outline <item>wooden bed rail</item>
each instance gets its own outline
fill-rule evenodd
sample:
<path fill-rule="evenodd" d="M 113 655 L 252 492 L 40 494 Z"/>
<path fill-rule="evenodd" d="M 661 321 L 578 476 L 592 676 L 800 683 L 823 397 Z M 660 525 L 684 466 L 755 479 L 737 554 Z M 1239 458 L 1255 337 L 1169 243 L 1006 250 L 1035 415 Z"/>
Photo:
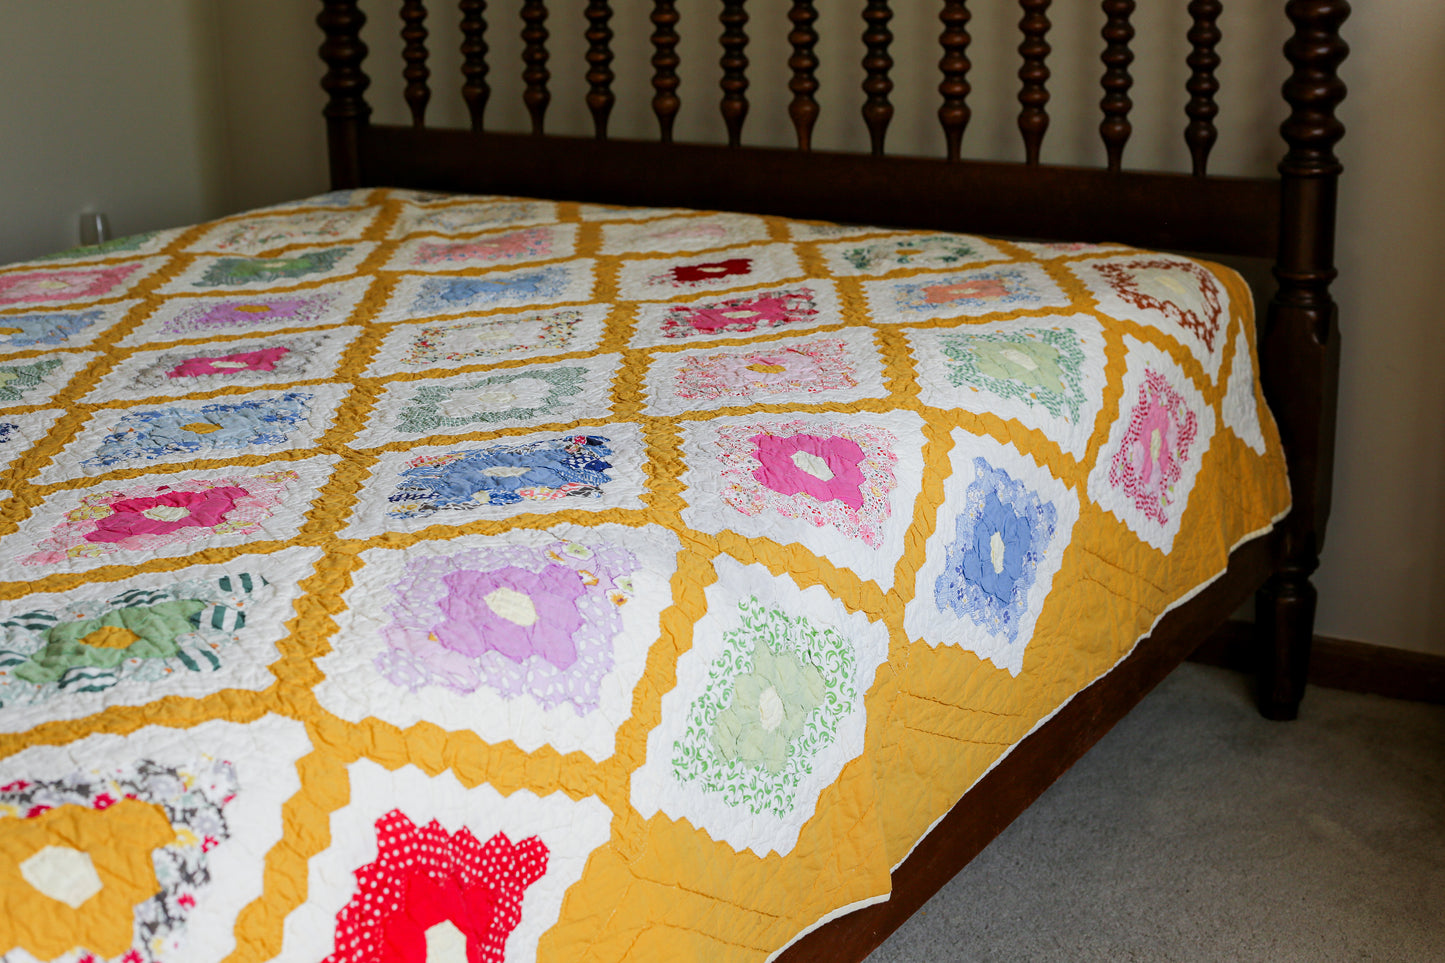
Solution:
<path fill-rule="evenodd" d="M 937 159 L 891 156 L 879 161 L 871 155 L 785 149 L 554 137 L 371 125 L 363 133 L 368 184 L 612 203 L 758 212 L 803 218 L 1024 237 L 1119 241 L 1144 247 L 1221 252 L 1269 259 L 1278 247 L 1279 182 L 1272 179 L 1219 178 L 1195 179 L 1186 174 L 1143 172 L 1110 173 L 1104 169 L 969 161 L 949 165 Z"/>
<path fill-rule="evenodd" d="M 742 146 L 749 105 L 748 15 L 746 0 L 721 0 L 718 110 L 729 147 L 672 144 L 679 108 L 679 14 L 675 0 L 653 0 L 650 11 L 651 83 L 657 141 L 611 139 L 607 126 L 614 106 L 612 8 L 606 0 L 588 0 L 584 12 L 590 139 L 543 136 L 551 95 L 546 0 L 515 0 L 506 7 L 521 23 L 523 94 L 532 134 L 487 132 L 484 119 L 490 96 L 486 0 L 461 0 L 461 94 L 468 108 L 470 130 L 440 130 L 425 125 L 432 93 L 424 0 L 399 3 L 404 89 L 411 125 L 371 125 L 362 14 L 355 0 L 323 0 L 320 16 L 332 183 L 338 188 L 378 185 L 710 208 L 1062 240 L 1107 240 L 1191 252 L 1273 258 L 1278 287 L 1261 326 L 1261 374 L 1289 461 L 1294 508 L 1275 536 L 1276 570 L 1256 599 L 1262 650 L 1260 708 L 1273 719 L 1294 717 L 1302 689 L 1316 600 L 1312 584 L 1330 504 L 1339 336 L 1331 285 L 1339 162 L 1332 151 L 1343 132 L 1334 112 L 1346 93 L 1337 71 L 1348 50 L 1339 32 L 1350 11 L 1347 0 L 1288 0 L 1282 7 L 1294 30 L 1284 52 L 1292 71 L 1283 91 L 1290 114 L 1280 129 L 1287 149 L 1276 179 L 1218 177 L 1207 172 L 1216 132 L 1221 0 L 1190 0 L 1183 136 L 1192 163 L 1190 175 L 1128 170 L 1135 0 L 1100 0 L 1100 134 L 1108 164 L 1097 169 L 1043 165 L 1039 157 L 1049 126 L 1049 0 L 1019 0 L 1018 126 L 1024 149 L 1023 163 L 990 163 L 963 159 L 971 111 L 969 0 L 939 0 L 939 123 L 946 154 L 937 160 L 887 154 L 893 91 L 889 0 L 861 0 L 861 118 L 869 134 L 870 154 L 813 152 L 812 133 L 817 120 L 818 14 L 811 0 L 790 0 L 788 110 L 797 146 L 790 150 Z"/>

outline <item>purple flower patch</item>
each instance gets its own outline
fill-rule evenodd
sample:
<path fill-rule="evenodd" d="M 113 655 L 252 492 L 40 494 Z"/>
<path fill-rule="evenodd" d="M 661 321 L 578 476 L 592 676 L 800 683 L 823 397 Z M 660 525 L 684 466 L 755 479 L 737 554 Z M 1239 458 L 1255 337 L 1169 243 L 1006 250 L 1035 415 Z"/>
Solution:
<path fill-rule="evenodd" d="M 576 570 L 553 564 L 536 573 L 510 565 L 490 572 L 463 570 L 453 572 L 442 578 L 449 594 L 439 603 L 446 619 L 432 630 L 443 647 L 474 659 L 492 650 L 519 664 L 537 655 L 564 671 L 576 662 L 577 652 L 572 636 L 582 623 L 576 605 L 584 587 Z"/>
<path fill-rule="evenodd" d="M 325 310 L 336 300 L 333 295 L 320 293 L 302 296 L 207 300 L 168 320 L 162 330 L 168 334 L 208 333 L 214 331 L 247 330 L 261 325 L 276 326 L 302 326 L 318 323 L 324 318 Z"/>
<path fill-rule="evenodd" d="M 559 541 L 541 549 L 520 544 L 464 551 L 451 555 L 418 555 L 407 559 L 401 579 L 391 586 L 391 602 L 385 607 L 390 621 L 381 632 L 388 649 L 375 659 L 378 671 L 391 683 L 414 691 L 434 684 L 467 694 L 486 686 L 507 699 L 527 695 L 549 709 L 568 701 L 582 714 L 597 709 L 602 681 L 614 669 L 613 642 L 622 629 L 620 610 L 632 597 L 632 576 L 639 566 L 633 555 L 614 545 Z"/>

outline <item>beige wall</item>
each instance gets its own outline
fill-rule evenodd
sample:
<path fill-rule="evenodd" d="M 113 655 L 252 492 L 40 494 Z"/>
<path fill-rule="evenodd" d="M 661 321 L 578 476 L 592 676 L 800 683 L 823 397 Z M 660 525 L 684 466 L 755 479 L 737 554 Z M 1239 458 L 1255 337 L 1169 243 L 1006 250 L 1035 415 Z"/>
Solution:
<path fill-rule="evenodd" d="M 317 193 L 327 189 L 325 122 L 319 117 L 325 101 L 318 84 L 325 69 L 316 52 L 322 35 L 314 22 L 319 4 L 302 0 L 211 0 L 217 10 L 220 51 L 218 79 L 220 100 L 224 103 L 227 126 L 224 178 L 227 211 L 242 210 Z"/>
<path fill-rule="evenodd" d="M 221 149 L 223 132 L 215 79 L 217 42 L 214 11 L 206 0 L 0 0 L 0 163 L 0 263 L 77 245 L 78 214 L 86 209 L 106 211 L 115 232 L 130 233 L 212 217 L 222 209 Z"/>
<path fill-rule="evenodd" d="M 1445 339 L 1445 121 L 1438 106 L 1445 87 L 1445 5 L 1435 0 L 1357 3 L 1349 35 L 1356 60 L 1348 64 L 1351 93 L 1341 112 L 1349 132 L 1340 152 L 1346 166 L 1340 219 L 1338 300 L 1345 331 L 1333 523 L 1318 580 L 1321 633 L 1445 654 Z"/>
<path fill-rule="evenodd" d="M 325 165 L 313 5 L 287 0 L 236 0 L 149 2 L 50 0 L 44 4 L 3 3 L 0 79 L 12 91 L 32 75 L 45 77 L 24 105 L 0 104 L 8 151 L 0 159 L 0 195 L 15 214 L 0 232 L 0 253 L 13 257 L 70 244 L 81 204 L 102 203 L 122 230 L 181 222 L 325 189 Z M 1333 528 L 1319 577 L 1321 634 L 1445 654 L 1445 554 L 1438 547 L 1445 539 L 1445 341 L 1436 290 L 1445 242 L 1445 126 L 1423 129 L 1445 84 L 1445 5 L 1433 0 L 1359 3 L 1346 31 L 1354 52 L 1344 71 L 1352 92 L 1341 113 L 1347 125 L 1337 293 L 1346 336 Z M 1275 162 L 1268 134 L 1281 118 L 1282 59 L 1272 55 L 1288 32 L 1277 0 L 1236 0 L 1226 5 L 1222 118 L 1232 120 L 1216 151 L 1216 169 L 1230 173 L 1266 174 Z M 1134 165 L 1182 169 L 1187 157 L 1179 135 L 1183 99 L 1184 4 L 1140 3 L 1135 130 L 1126 160 Z M 965 144 L 973 157 L 1019 157 L 1013 122 L 1017 10 L 1008 0 L 974 0 L 975 117 Z M 1045 144 L 1045 160 L 1095 164 L 1101 157 L 1093 118 L 1061 119 L 1098 101 L 1097 32 L 1066 29 L 1094 15 L 1095 3 L 1055 3 L 1054 125 Z M 933 3 L 899 2 L 894 23 L 898 110 L 889 145 L 910 154 L 941 150 L 933 118 L 937 31 Z M 776 29 L 784 4 L 754 0 L 749 142 L 787 144 L 785 39 Z M 617 0 L 617 136 L 649 135 L 645 2 Z M 553 2 L 553 128 L 584 133 L 581 2 Z M 509 130 L 523 127 L 515 16 L 497 2 L 489 12 L 494 60 L 492 121 Z M 865 143 L 856 115 L 859 67 L 824 71 L 818 147 L 856 148 Z M 403 119 L 393 4 L 369 0 L 378 120 Z M 857 65 L 858 3 L 819 0 L 822 53 Z M 684 63 L 716 62 L 714 4 L 681 0 Z M 697 80 L 683 85 L 679 136 L 716 141 L 715 85 Z M 457 78 L 455 27 L 434 21 L 435 77 Z M 460 103 L 443 97 L 440 79 L 433 121 L 456 123 L 464 116 Z"/>

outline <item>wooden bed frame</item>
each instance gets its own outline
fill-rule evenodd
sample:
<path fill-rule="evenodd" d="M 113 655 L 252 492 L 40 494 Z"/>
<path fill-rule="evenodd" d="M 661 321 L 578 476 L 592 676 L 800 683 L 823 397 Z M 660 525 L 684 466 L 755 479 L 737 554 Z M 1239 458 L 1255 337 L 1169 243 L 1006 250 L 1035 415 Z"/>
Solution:
<path fill-rule="evenodd" d="M 484 0 L 460 0 L 462 70 L 471 130 L 432 129 L 424 124 L 430 97 L 425 0 L 401 1 L 405 96 L 414 122 L 408 127 L 370 124 L 362 15 L 355 0 L 323 0 L 322 26 L 331 178 L 335 188 L 386 186 L 655 206 L 679 206 L 1055 240 L 1105 240 L 1206 254 L 1272 258 L 1277 287 L 1261 326 L 1261 376 L 1288 458 L 1294 509 L 1275 530 L 1236 549 L 1224 576 L 1167 616 L 1130 656 L 1028 737 L 964 797 L 894 873 L 892 898 L 820 926 L 781 955 L 787 962 L 861 960 L 1018 815 L 1239 606 L 1255 592 L 1260 710 L 1273 720 L 1296 717 L 1308 662 L 1316 597 L 1312 583 L 1330 506 L 1339 339 L 1331 295 L 1338 161 L 1332 149 L 1344 132 L 1334 113 L 1346 90 L 1336 73 L 1348 50 L 1339 33 L 1350 9 L 1346 0 L 1290 0 L 1282 5 L 1294 31 L 1284 50 L 1292 72 L 1282 91 L 1290 113 L 1280 129 L 1287 148 L 1275 179 L 1222 177 L 1207 174 L 1215 133 L 1220 0 L 1192 0 L 1186 138 L 1194 167 L 1191 175 L 1125 170 L 1121 160 L 1130 135 L 1131 0 L 1103 0 L 1102 138 L 1109 158 L 1105 169 L 1041 165 L 1040 148 L 1048 123 L 1048 0 L 1021 0 L 1019 123 L 1027 160 L 1014 164 L 963 160 L 960 147 L 969 119 L 968 0 L 941 0 L 940 119 L 948 154 L 945 160 L 886 155 L 885 138 L 893 114 L 888 0 L 864 2 L 863 118 L 871 137 L 871 155 L 811 151 L 817 104 L 815 11 L 811 0 L 791 2 L 790 114 L 797 137 L 796 151 L 741 145 L 748 110 L 745 0 L 722 0 L 721 111 L 729 146 L 673 143 L 672 129 L 679 107 L 675 0 L 652 3 L 652 104 L 661 135 L 655 143 L 610 139 L 612 12 L 606 0 L 590 0 L 585 7 L 591 139 L 543 135 L 550 93 L 544 0 L 521 0 L 524 100 L 533 127 L 530 135 L 489 132 L 482 126 L 489 95 Z"/>

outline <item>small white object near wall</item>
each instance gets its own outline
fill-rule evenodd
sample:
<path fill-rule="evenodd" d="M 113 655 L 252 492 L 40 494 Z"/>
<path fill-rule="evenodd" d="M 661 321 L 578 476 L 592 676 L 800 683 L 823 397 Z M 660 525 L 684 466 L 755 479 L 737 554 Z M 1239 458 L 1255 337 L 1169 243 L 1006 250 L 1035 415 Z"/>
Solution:
<path fill-rule="evenodd" d="M 79 243 L 83 246 L 90 246 L 102 243 L 110 239 L 112 234 L 106 213 L 86 211 L 79 215 Z"/>

